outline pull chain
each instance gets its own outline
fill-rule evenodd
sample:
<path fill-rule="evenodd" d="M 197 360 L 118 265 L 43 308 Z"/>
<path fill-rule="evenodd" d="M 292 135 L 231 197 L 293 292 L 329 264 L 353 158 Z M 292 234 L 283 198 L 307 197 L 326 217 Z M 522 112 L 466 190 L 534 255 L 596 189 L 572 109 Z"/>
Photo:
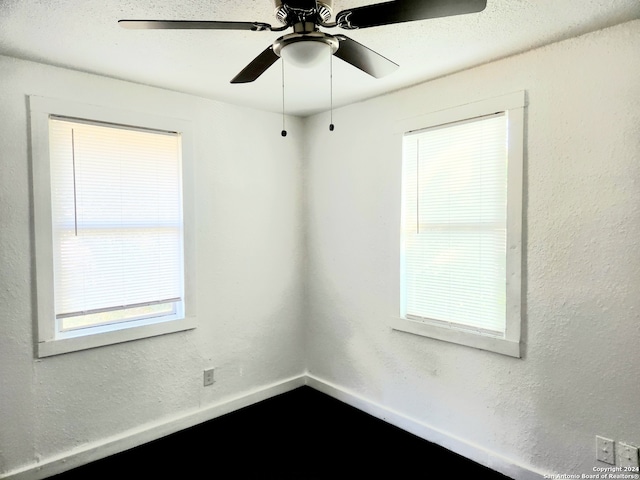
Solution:
<path fill-rule="evenodd" d="M 330 67 L 330 122 L 329 129 L 330 131 L 334 131 L 333 117 L 333 67 L 333 53 L 330 53 L 330 63 L 329 61 Z"/>
<path fill-rule="evenodd" d="M 282 129 L 281 133 L 282 137 L 286 137 L 287 133 L 286 129 L 285 128 L 285 70 L 284 63 L 285 63 L 283 59 L 281 59 L 282 70 Z"/>

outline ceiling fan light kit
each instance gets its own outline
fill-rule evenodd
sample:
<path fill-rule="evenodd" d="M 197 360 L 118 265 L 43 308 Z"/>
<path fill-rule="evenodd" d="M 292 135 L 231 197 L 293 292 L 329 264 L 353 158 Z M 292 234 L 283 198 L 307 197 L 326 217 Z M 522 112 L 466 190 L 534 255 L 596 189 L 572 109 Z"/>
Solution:
<path fill-rule="evenodd" d="M 334 55 L 340 46 L 337 37 L 317 31 L 301 34 L 294 33 L 281 37 L 274 42 L 273 47 L 274 53 L 288 63 L 299 67 L 310 68 L 316 65 L 329 54 Z"/>

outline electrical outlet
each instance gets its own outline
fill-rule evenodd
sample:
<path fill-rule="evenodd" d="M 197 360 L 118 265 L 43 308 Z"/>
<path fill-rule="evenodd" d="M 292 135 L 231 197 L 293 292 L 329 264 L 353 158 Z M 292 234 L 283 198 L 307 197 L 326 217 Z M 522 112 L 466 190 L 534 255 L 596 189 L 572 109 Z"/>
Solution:
<path fill-rule="evenodd" d="M 214 378 L 214 369 L 213 368 L 204 370 L 204 380 L 203 382 L 204 386 L 208 386 L 213 385 L 215 381 Z"/>
<path fill-rule="evenodd" d="M 624 468 L 627 467 L 639 467 L 639 460 L 638 447 L 620 442 L 617 449 L 618 453 L 619 466 Z"/>
<path fill-rule="evenodd" d="M 614 444 L 614 440 L 613 440 L 598 436 L 596 436 L 596 460 L 613 465 L 615 465 Z"/>

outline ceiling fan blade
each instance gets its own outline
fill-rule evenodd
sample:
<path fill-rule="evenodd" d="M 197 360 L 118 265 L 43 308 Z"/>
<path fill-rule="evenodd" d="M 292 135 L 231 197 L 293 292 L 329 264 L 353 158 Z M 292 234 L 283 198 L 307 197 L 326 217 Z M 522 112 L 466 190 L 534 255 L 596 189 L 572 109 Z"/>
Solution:
<path fill-rule="evenodd" d="M 273 50 L 273 46 L 270 46 L 266 49 L 251 62 L 237 75 L 231 80 L 231 83 L 245 83 L 252 82 L 255 80 L 280 58 Z"/>
<path fill-rule="evenodd" d="M 118 20 L 119 25 L 128 29 L 205 29 L 228 30 L 243 30 L 256 31 L 271 30 L 272 28 L 269 24 L 257 22 L 210 21 L 169 20 Z"/>
<path fill-rule="evenodd" d="M 354 8 L 339 12 L 336 16 L 336 23 L 339 27 L 347 29 L 357 29 L 413 21 L 479 12 L 485 9 L 487 0 L 397 0 Z"/>
<path fill-rule="evenodd" d="M 337 57 L 376 78 L 380 78 L 393 72 L 399 65 L 386 58 L 374 51 L 350 38 L 343 35 L 335 35 L 339 42 L 339 46 L 334 55 Z"/>

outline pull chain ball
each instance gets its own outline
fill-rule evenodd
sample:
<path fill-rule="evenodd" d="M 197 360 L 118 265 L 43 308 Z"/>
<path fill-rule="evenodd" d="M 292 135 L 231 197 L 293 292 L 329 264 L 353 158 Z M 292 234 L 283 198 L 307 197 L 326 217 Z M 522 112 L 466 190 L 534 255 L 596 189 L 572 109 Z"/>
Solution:
<path fill-rule="evenodd" d="M 281 132 L 281 136 L 284 137 L 288 136 L 287 135 L 287 131 L 286 130 L 282 130 Z"/>
<path fill-rule="evenodd" d="M 335 128 L 333 123 L 331 123 L 329 127 L 330 132 L 331 131 L 334 131 Z"/>

